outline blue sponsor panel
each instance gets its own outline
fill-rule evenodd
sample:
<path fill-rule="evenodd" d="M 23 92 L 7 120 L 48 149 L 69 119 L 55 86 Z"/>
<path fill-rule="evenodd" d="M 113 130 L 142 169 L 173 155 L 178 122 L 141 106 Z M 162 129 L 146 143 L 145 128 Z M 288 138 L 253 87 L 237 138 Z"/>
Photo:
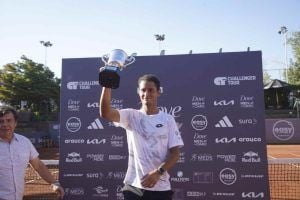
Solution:
<path fill-rule="evenodd" d="M 267 143 L 270 144 L 299 144 L 300 142 L 300 119 L 266 119 L 266 131 Z"/>
<path fill-rule="evenodd" d="M 231 53 L 157 56 L 137 56 L 135 62 L 120 73 L 121 78 L 120 87 L 112 92 L 112 106 L 117 109 L 140 107 L 139 98 L 136 92 L 138 78 L 143 74 L 150 73 L 157 75 L 161 80 L 162 94 L 159 100 L 159 109 L 172 115 L 175 119 L 185 144 L 181 151 L 177 165 L 170 172 L 170 179 L 174 193 L 174 200 L 205 199 L 228 199 L 232 200 L 251 199 L 269 199 L 264 112 L 262 81 L 261 52 L 235 52 Z M 99 117 L 99 99 L 102 89 L 98 82 L 98 68 L 104 65 L 99 58 L 84 58 L 80 59 L 63 59 L 61 94 L 60 153 L 60 179 L 66 190 L 66 199 L 124 199 L 121 192 L 122 182 L 126 174 L 128 156 L 125 130 L 114 126 L 114 124 Z"/>

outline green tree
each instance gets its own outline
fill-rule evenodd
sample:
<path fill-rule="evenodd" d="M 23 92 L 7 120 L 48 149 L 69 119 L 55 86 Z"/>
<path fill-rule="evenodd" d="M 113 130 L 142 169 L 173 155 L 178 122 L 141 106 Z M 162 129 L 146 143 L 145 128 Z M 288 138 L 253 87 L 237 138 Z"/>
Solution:
<path fill-rule="evenodd" d="M 294 60 L 291 61 L 289 70 L 288 71 L 289 83 L 296 85 L 300 85 L 300 31 L 296 32 L 294 32 L 292 36 L 288 41 L 292 48 L 293 53 L 294 57 Z"/>
<path fill-rule="evenodd" d="M 263 83 L 265 84 L 271 81 L 271 77 L 267 71 L 264 71 L 263 74 Z"/>
<path fill-rule="evenodd" d="M 36 63 L 25 56 L 22 56 L 20 61 L 16 63 L 11 63 L 4 65 L 0 72 L 0 100 L 9 104 L 16 107 L 20 107 L 22 101 L 27 101 L 27 106 L 31 111 L 37 115 L 44 115 L 44 119 L 50 112 L 59 110 L 59 103 L 60 79 L 56 78 L 53 72 L 47 67 L 42 64 Z"/>

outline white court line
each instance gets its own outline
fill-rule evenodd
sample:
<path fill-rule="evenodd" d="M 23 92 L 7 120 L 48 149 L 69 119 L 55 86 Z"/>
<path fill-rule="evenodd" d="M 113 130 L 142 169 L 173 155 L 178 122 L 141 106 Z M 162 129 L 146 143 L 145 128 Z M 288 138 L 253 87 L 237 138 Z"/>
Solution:
<path fill-rule="evenodd" d="M 299 154 L 289 153 L 290 154 L 294 156 L 297 156 L 299 159 L 300 155 Z"/>
<path fill-rule="evenodd" d="M 277 159 L 278 158 L 268 155 L 269 158 L 273 159 Z"/>

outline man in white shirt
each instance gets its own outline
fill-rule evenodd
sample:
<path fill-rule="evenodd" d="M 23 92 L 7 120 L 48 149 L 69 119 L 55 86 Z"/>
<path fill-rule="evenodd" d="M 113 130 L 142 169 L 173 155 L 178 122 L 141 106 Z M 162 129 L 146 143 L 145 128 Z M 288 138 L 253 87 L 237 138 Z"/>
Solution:
<path fill-rule="evenodd" d="M 173 116 L 158 110 L 157 101 L 160 94 L 160 82 L 156 76 L 148 74 L 139 78 L 138 83 L 138 92 L 142 105 L 139 110 L 133 109 L 128 109 L 116 110 L 111 107 L 111 89 L 103 87 L 100 102 L 100 116 L 106 119 L 114 122 L 120 126 L 126 129 L 129 155 L 128 166 L 127 172 L 124 181 L 123 193 L 126 200 L 171 200 L 173 193 L 171 189 L 168 172 L 176 163 L 179 158 L 180 153 L 179 148 L 184 145 Z"/>
<path fill-rule="evenodd" d="M 18 115 L 16 111 L 12 107 L 4 106 L 0 106 L 0 181 L 0 200 L 22 200 L 24 191 L 24 184 L 25 172 L 29 162 L 31 165 L 45 181 L 51 184 L 52 188 L 58 195 L 58 197 L 62 198 L 64 194 L 64 190 L 51 174 L 48 169 L 38 157 L 38 153 L 28 138 L 25 137 L 14 132 L 17 125 Z"/>

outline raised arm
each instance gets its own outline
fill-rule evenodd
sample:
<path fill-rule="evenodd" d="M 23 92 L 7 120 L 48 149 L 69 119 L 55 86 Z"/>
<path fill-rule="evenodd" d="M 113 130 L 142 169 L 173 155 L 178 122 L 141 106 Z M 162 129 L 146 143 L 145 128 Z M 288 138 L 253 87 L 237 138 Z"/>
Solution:
<path fill-rule="evenodd" d="M 111 90 L 112 89 L 103 87 L 102 90 L 102 91 L 99 104 L 99 110 L 100 116 L 104 118 L 105 119 L 115 122 L 119 122 L 120 120 L 120 115 L 118 110 L 112 108 L 111 105 Z"/>

